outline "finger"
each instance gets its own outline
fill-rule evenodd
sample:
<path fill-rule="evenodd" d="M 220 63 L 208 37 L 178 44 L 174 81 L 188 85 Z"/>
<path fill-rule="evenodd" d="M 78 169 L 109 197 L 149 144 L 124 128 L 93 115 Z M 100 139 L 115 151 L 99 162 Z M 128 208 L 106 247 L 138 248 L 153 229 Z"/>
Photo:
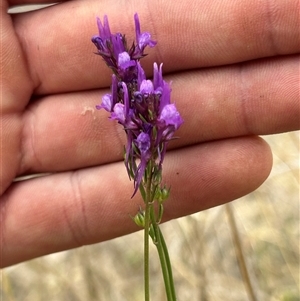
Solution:
<path fill-rule="evenodd" d="M 20 113 L 29 101 L 33 89 L 33 85 L 28 74 L 26 67 L 26 63 L 20 45 L 14 32 L 11 19 L 6 13 L 7 5 L 6 1 L 0 1 L 0 18 L 1 22 L 0 37 L 1 41 L 0 72 L 1 85 L 0 108 L 0 195 L 6 189 L 18 171 L 20 163 L 20 148 L 22 124 L 21 123 Z"/>
<path fill-rule="evenodd" d="M 167 81 L 172 80 L 172 98 L 182 115 L 185 122 L 181 128 L 175 135 L 181 138 L 171 142 L 169 148 L 176 148 L 212 140 L 254 134 L 271 134 L 299 129 L 300 112 L 299 103 L 299 57 L 294 56 L 277 59 L 262 60 L 239 65 L 235 65 L 183 73 L 168 77 Z M 68 170 L 116 161 L 123 159 L 123 147 L 126 143 L 123 128 L 115 122 L 108 119 L 108 114 L 104 111 L 94 111 L 95 104 L 99 102 L 101 91 L 91 91 L 82 93 L 74 93 L 45 97 L 30 106 L 24 117 L 23 159 L 20 173 L 59 171 Z"/>
<path fill-rule="evenodd" d="M 117 10 L 114 2 L 109 1 L 85 1 L 71 1 L 36 12 L 14 17 L 16 30 L 23 45 L 36 87 L 36 92 L 45 94 L 94 88 L 108 86 L 110 81 L 110 71 L 105 66 L 99 56 L 94 55 L 95 48 L 90 41 L 91 36 L 97 33 L 95 17 L 104 13 L 109 16 L 112 31 L 125 33 L 131 42 L 134 35 L 133 13 L 139 13 L 143 30 L 151 32 L 159 44 L 156 48 L 147 51 L 152 54 L 144 60 L 144 65 L 150 74 L 153 61 L 164 62 L 165 72 L 228 64 L 269 56 L 298 53 L 300 49 L 300 40 L 298 32 L 300 26 L 298 17 L 299 5 L 298 0 L 276 0 L 271 2 L 243 1 L 201 1 L 197 2 L 190 0 L 184 2 L 172 1 L 152 1 L 148 3 L 144 1 L 119 2 Z"/>
<path fill-rule="evenodd" d="M 5 194 L 0 201 L 0 206 L 2 217 L 2 267 L 39 256 L 88 244 L 110 239 L 137 230 L 130 216 L 135 216 L 141 202 L 139 195 L 130 200 L 134 185 L 128 179 L 123 163 L 115 163 L 100 167 L 42 177 L 14 184 Z M 165 217 L 169 220 L 224 203 L 242 196 L 257 188 L 267 177 L 271 169 L 272 159 L 269 148 L 260 138 L 250 137 L 213 142 L 171 152 L 166 158 L 163 176 L 167 184 L 171 186 L 171 198 L 165 202 Z"/>

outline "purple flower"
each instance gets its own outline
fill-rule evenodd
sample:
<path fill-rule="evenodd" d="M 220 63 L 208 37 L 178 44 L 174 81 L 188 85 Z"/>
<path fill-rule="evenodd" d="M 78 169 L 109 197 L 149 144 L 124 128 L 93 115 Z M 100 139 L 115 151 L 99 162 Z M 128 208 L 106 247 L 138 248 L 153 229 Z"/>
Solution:
<path fill-rule="evenodd" d="M 176 131 L 178 129 L 183 122 L 183 120 L 180 115 L 174 104 L 169 104 L 165 106 L 164 106 L 159 117 L 159 120 L 164 122 L 166 126 L 173 125 Z"/>
<path fill-rule="evenodd" d="M 92 37 L 92 42 L 94 43 L 98 50 L 100 55 L 106 56 L 110 56 L 109 44 L 112 36 L 110 30 L 107 16 L 105 14 L 104 18 L 103 25 L 102 24 L 100 18 L 97 17 L 97 22 L 99 34 L 97 37 L 96 35 Z"/>
<path fill-rule="evenodd" d="M 159 109 L 160 113 L 164 107 L 169 104 L 170 104 L 170 98 L 171 90 L 169 84 L 164 81 L 163 79 L 162 72 L 162 68 L 163 64 L 160 64 L 159 69 L 156 63 L 154 63 L 154 65 L 153 70 L 154 68 L 153 76 L 153 80 L 154 88 L 157 92 L 161 93 L 160 105 Z"/>
<path fill-rule="evenodd" d="M 96 109 L 101 110 L 99 109 L 103 109 L 102 108 L 109 112 L 111 112 L 112 108 L 112 95 L 110 94 L 106 94 L 102 97 L 102 101 L 101 105 L 96 105 Z"/>
<path fill-rule="evenodd" d="M 163 64 L 160 64 L 159 69 L 156 62 L 155 64 L 154 62 L 153 69 L 153 79 L 154 89 L 157 89 L 164 86 L 165 83 L 162 76 L 162 68 Z"/>
<path fill-rule="evenodd" d="M 102 97 L 102 101 L 101 105 L 96 105 L 96 109 L 100 110 L 102 108 L 109 112 L 112 112 L 117 101 L 118 96 L 117 93 L 117 87 L 118 83 L 115 75 L 112 75 L 112 87 L 111 85 L 112 94 L 106 94 Z"/>
<path fill-rule="evenodd" d="M 139 49 L 141 53 L 143 52 L 146 46 L 153 47 L 157 44 L 157 42 L 152 40 L 151 41 L 151 37 L 150 33 L 147 32 L 141 33 L 139 20 L 137 12 L 134 16 L 135 23 L 136 39 L 137 44 Z"/>
<path fill-rule="evenodd" d="M 150 138 L 149 134 L 142 132 L 138 135 L 138 136 L 136 140 L 136 144 L 141 153 L 141 154 L 145 154 L 149 149 L 151 145 L 150 142 Z"/>
<path fill-rule="evenodd" d="M 131 60 L 129 54 L 125 51 L 118 55 L 118 67 L 119 65 L 120 69 L 125 70 L 131 67 L 137 66 L 135 60 Z"/>
<path fill-rule="evenodd" d="M 154 89 L 154 88 L 153 84 L 151 80 L 143 80 L 141 83 L 141 84 L 139 89 L 142 94 L 146 94 L 153 93 Z"/>
<path fill-rule="evenodd" d="M 117 103 L 114 107 L 110 117 L 111 119 L 116 120 L 120 123 L 124 125 L 125 123 L 126 118 L 125 113 L 125 109 L 123 104 L 119 103 Z"/>
<path fill-rule="evenodd" d="M 109 40 L 111 37 L 111 33 L 110 29 L 107 15 L 104 16 L 103 24 L 103 26 L 99 17 L 97 18 L 97 22 L 99 33 L 99 35 L 103 41 Z"/>

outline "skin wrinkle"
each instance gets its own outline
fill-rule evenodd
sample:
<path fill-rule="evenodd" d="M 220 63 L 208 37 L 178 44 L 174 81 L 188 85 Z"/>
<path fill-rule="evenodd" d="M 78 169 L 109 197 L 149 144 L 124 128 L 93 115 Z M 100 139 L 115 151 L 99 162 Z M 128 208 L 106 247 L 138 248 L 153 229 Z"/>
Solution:
<path fill-rule="evenodd" d="M 20 146 L 20 151 L 21 157 L 18 174 L 23 174 L 30 170 L 30 166 L 26 166 L 28 165 L 25 163 L 29 161 L 25 158 L 28 157 L 33 157 L 38 166 L 42 166 L 42 162 L 39 160 L 34 147 L 35 143 L 35 129 L 34 125 L 36 122 L 36 117 L 34 111 L 29 106 L 28 108 L 24 113 L 22 117 L 23 121 L 22 124 L 23 124 L 21 133 Z"/>
<path fill-rule="evenodd" d="M 16 36 L 18 37 L 18 41 L 24 58 L 26 69 L 30 77 L 31 81 L 33 85 L 33 92 L 39 90 L 43 83 L 42 78 L 47 78 L 47 72 L 44 71 L 44 66 L 42 62 L 42 58 L 36 53 L 40 54 L 40 50 L 39 43 L 32 47 L 28 41 L 28 34 L 26 34 L 28 28 L 25 21 L 23 26 L 18 18 L 20 14 L 13 14 L 11 16 Z M 37 48 L 37 53 L 36 50 L 34 56 L 39 58 L 39 65 L 41 68 L 41 75 L 37 72 L 36 68 L 29 68 L 35 64 L 30 64 L 30 55 L 31 51 L 30 48 Z M 31 11 L 33 12 L 27 12 L 26 15 L 38 13 L 39 10 L 46 9 L 47 8 L 43 8 L 36 10 Z M 16 20 L 18 20 L 18 26 L 16 26 Z M 55 6 L 61 3 L 55 3 L 54 6 Z M 32 2 L 35 4 L 37 2 Z M 48 34 L 49 36 L 49 31 Z"/>
<path fill-rule="evenodd" d="M 68 227 L 68 231 L 70 235 L 69 236 L 71 239 L 71 245 L 75 247 L 75 248 L 83 246 L 82 245 L 77 237 L 77 235 L 71 220 L 69 216 L 69 212 L 68 208 L 64 207 L 63 210 L 63 215 L 65 222 L 65 223 Z"/>
<path fill-rule="evenodd" d="M 28 41 L 28 36 L 32 37 L 25 33 L 28 31 L 28 24 L 24 21 L 22 25 L 22 18 L 19 18 L 20 14 L 15 14 L 17 15 L 12 15 L 12 20 L 16 35 L 17 35 L 19 44 L 24 58 L 26 69 L 30 76 L 29 76 L 33 84 L 33 92 L 39 90 L 43 83 L 42 78 L 46 78 L 47 74 L 44 70 L 44 66 L 43 61 L 39 54 L 40 54 L 40 49 L 39 44 L 33 45 L 30 44 L 30 41 Z M 34 52 L 34 58 L 38 57 L 39 61 L 40 72 L 37 72 L 37 68 L 29 68 L 35 65 L 31 63 L 31 55 L 32 49 L 38 50 Z M 27 12 L 26 15 L 38 13 L 38 11 L 33 11 L 31 12 Z M 16 19 L 17 21 L 17 27 L 16 24 Z"/>
<path fill-rule="evenodd" d="M 290 10 L 291 14 L 290 13 L 291 18 L 289 18 L 289 22 L 293 23 L 294 16 L 293 12 L 299 12 L 300 8 L 300 2 L 295 0 L 294 5 L 296 6 L 292 9 L 290 3 L 286 1 L 279 2 L 270 0 L 267 0 L 266 2 L 268 22 L 269 34 L 269 41 L 272 46 L 272 50 L 274 51 L 274 55 L 284 55 L 288 53 L 285 49 L 289 43 L 281 42 L 279 45 L 278 42 L 279 41 L 278 37 L 281 37 L 283 33 L 285 38 L 286 38 L 288 32 L 284 27 L 285 32 L 282 32 L 282 27 L 283 21 L 286 16 L 282 15 L 282 11 Z M 289 40 L 293 42 L 298 41 L 298 48 L 299 46 L 299 34 L 293 39 Z M 299 13 L 296 17 L 299 25 Z M 284 6 L 289 6 L 290 8 L 288 9 Z M 287 26 L 287 21 L 286 24 Z"/>
<path fill-rule="evenodd" d="M 86 215 L 85 200 L 83 199 L 83 195 L 81 191 L 80 184 L 80 173 L 77 171 L 75 171 L 71 173 L 70 178 L 70 183 L 73 197 L 74 201 L 73 200 L 74 205 L 80 208 L 81 209 L 76 212 L 80 212 L 80 216 L 79 220 L 77 215 L 76 218 L 76 223 L 70 223 L 70 229 L 76 242 L 81 242 L 85 240 L 88 235 L 89 237 L 89 229 L 88 224 L 87 222 L 88 218 Z M 63 210 L 66 210 L 65 206 Z M 75 229 L 73 228 L 75 225 Z"/>
<path fill-rule="evenodd" d="M 11 17 L 15 31 L 24 60 L 24 65 L 29 75 L 29 77 L 32 83 L 33 88 L 31 89 L 34 91 L 38 89 L 42 82 L 38 73 L 37 73 L 35 68 L 31 68 L 29 67 L 33 64 L 30 64 L 30 55 L 27 54 L 30 53 L 30 49 L 29 51 L 30 45 L 28 42 L 26 31 L 26 27 L 20 26 L 20 31 L 16 30 L 15 22 L 14 20 L 16 16 L 12 15 Z"/>
<path fill-rule="evenodd" d="M 277 46 L 275 40 L 276 42 L 275 36 L 276 36 L 275 32 L 274 21 L 276 19 L 274 16 L 274 15 L 278 15 L 279 10 L 275 3 L 274 4 L 272 0 L 269 0 L 265 1 L 266 5 L 265 6 L 267 11 L 266 15 L 268 19 L 269 24 L 268 25 L 269 30 L 266 32 L 268 32 L 268 36 L 269 44 L 271 45 L 271 49 L 273 50 L 275 55 L 279 55 L 280 53 L 279 49 Z"/>
<path fill-rule="evenodd" d="M 33 79 L 31 71 L 32 71 L 32 68 L 30 68 L 31 65 L 28 58 L 28 53 L 26 50 L 26 45 L 24 48 L 24 43 L 27 44 L 26 36 L 28 35 L 24 34 L 21 39 L 19 35 L 18 36 L 18 32 L 15 27 L 14 18 L 15 17 L 11 16 L 13 27 L 14 25 L 14 33 L 17 37 L 17 41 L 20 52 L 21 53 L 17 56 L 22 60 L 22 69 L 26 72 L 28 76 L 26 78 L 30 83 L 31 84 L 27 86 L 31 89 L 28 91 L 28 97 L 30 97 L 31 93 L 36 89 L 37 85 Z M 27 95 L 27 94 L 23 94 L 22 96 L 26 99 L 25 95 Z M 4 57 L 6 57 L 5 54 Z M 9 57 L 9 55 L 6 56 Z"/>

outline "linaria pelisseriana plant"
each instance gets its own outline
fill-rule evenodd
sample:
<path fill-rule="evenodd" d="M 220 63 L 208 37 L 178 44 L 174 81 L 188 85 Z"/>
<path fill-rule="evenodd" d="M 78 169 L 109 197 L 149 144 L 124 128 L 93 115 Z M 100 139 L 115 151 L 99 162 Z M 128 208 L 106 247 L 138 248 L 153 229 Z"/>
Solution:
<path fill-rule="evenodd" d="M 162 74 L 162 65 L 158 66 L 155 62 L 153 68 L 153 80 L 146 79 L 145 73 L 139 61 L 145 56 L 144 51 L 147 46 L 154 47 L 156 43 L 148 32 L 141 32 L 138 15 L 134 14 L 136 41 L 129 48 L 124 34 L 119 33 L 111 34 L 107 16 L 104 16 L 103 24 L 98 17 L 97 22 L 99 34 L 93 37 L 92 41 L 97 48 L 97 52 L 113 72 L 112 78 L 111 93 L 104 95 L 101 104 L 96 106 L 97 109 L 103 109 L 110 113 L 110 119 L 115 120 L 123 127 L 127 137 L 124 159 L 129 178 L 134 180 L 133 197 L 139 189 L 144 201 L 144 208 L 139 210 L 134 219 L 135 223 L 144 228 L 144 267 L 145 301 L 150 301 L 149 276 L 149 236 L 150 236 L 158 250 L 165 285 L 167 301 L 176 301 L 172 272 L 167 248 L 159 226 L 163 213 L 163 204 L 170 194 L 170 190 L 161 184 L 162 180 L 162 166 L 165 156 L 167 143 L 173 138 L 173 134 L 181 125 L 183 121 L 174 104 L 170 102 L 171 90 L 169 84 L 164 81 Z"/>

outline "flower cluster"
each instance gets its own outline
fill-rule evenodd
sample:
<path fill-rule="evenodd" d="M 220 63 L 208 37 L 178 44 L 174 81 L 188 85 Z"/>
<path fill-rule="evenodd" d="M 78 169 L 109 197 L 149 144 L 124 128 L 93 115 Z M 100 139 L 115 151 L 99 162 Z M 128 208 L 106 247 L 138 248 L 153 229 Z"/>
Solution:
<path fill-rule="evenodd" d="M 158 175 L 161 170 L 166 150 L 166 144 L 172 138 L 175 131 L 179 128 L 183 121 L 174 104 L 170 104 L 170 96 L 171 90 L 169 85 L 163 80 L 162 71 L 162 65 L 159 66 L 154 62 L 153 80 L 147 80 L 143 69 L 140 64 L 139 60 L 145 56 L 144 50 L 147 46 L 154 47 L 157 43 L 151 39 L 151 35 L 147 32 L 141 33 L 139 19 L 137 14 L 134 15 L 136 37 L 136 41 L 129 49 L 124 35 L 120 33 L 112 34 L 109 25 L 107 16 L 104 17 L 103 25 L 99 18 L 97 19 L 99 35 L 93 37 L 92 42 L 96 45 L 98 52 L 113 72 L 112 78 L 111 93 L 103 96 L 101 104 L 96 106 L 97 109 L 104 109 L 110 113 L 110 119 L 116 120 L 123 126 L 127 136 L 127 142 L 125 158 L 125 163 L 129 177 L 134 179 L 134 195 L 142 182 L 145 171 L 150 161 L 155 164 Z"/>

